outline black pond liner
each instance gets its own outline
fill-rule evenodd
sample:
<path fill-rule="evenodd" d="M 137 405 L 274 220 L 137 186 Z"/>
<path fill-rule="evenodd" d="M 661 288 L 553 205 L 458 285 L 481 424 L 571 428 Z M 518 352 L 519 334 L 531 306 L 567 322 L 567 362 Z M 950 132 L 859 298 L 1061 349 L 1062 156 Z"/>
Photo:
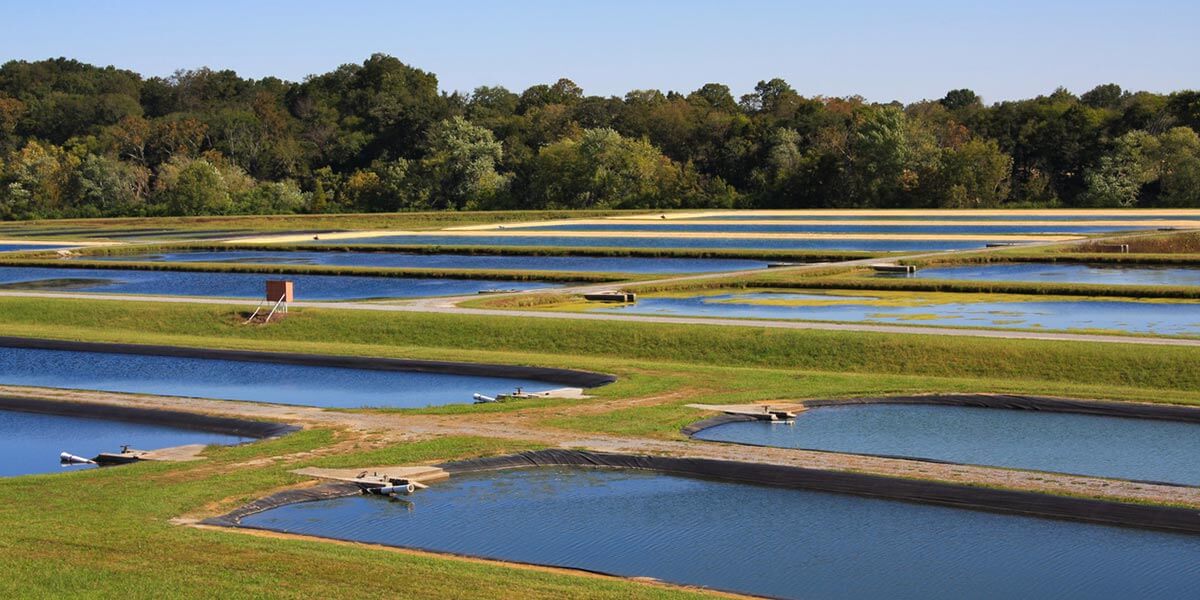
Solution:
<path fill-rule="evenodd" d="M 1128 503 L 892 477 L 843 471 L 830 471 L 801 467 L 711 459 L 635 455 L 569 450 L 549 449 L 502 456 L 452 462 L 438 465 L 452 475 L 523 468 L 559 466 L 632 469 L 673 475 L 756 485 L 837 493 L 973 510 L 1196 534 L 1200 534 L 1200 511 L 1188 508 Z M 204 520 L 204 524 L 242 528 L 241 519 L 246 516 L 290 504 L 354 495 L 360 492 L 354 484 L 335 483 L 299 490 L 288 490 L 265 497 L 224 515 Z"/>
<path fill-rule="evenodd" d="M 615 382 L 617 378 L 613 375 L 579 370 L 466 362 L 310 354 L 300 353 L 194 348 L 172 346 L 70 341 L 0 336 L 0 347 L 176 357 L 274 363 L 297 365 L 390 371 L 420 372 L 537 380 L 571 387 L 592 388 Z"/>

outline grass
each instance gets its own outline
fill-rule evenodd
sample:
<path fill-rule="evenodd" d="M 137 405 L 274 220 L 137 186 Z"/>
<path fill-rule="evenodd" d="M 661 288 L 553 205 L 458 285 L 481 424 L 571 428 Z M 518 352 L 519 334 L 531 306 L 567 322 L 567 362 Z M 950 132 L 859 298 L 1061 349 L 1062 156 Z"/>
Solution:
<path fill-rule="evenodd" d="M 247 598 L 262 597 L 361 597 L 364 583 L 387 579 L 390 592 L 424 598 L 689 598 L 700 594 L 647 586 L 614 579 L 586 577 L 418 554 L 381 551 L 362 546 L 291 540 L 171 525 L 170 519 L 202 509 L 206 515 L 229 509 L 269 489 L 298 483 L 304 479 L 287 471 L 304 466 L 340 466 L 370 462 L 409 463 L 510 452 L 534 448 L 538 445 L 476 438 L 445 438 L 365 452 L 312 460 L 305 453 L 319 450 L 333 439 L 331 431 L 304 431 L 282 439 L 234 448 L 208 450 L 208 460 L 199 463 L 141 464 L 118 468 L 0 480 L 0 553 L 4 576 L 0 578 L 0 595 L 7 597 Z M 249 463 L 252 458 L 277 457 L 266 464 Z"/>

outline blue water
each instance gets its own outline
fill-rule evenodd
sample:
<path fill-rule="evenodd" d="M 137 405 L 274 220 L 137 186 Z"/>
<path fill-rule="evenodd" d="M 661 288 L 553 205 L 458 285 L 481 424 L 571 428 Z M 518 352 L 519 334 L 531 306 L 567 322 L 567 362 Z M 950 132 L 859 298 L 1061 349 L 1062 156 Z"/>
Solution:
<path fill-rule="evenodd" d="M 44 245 L 40 244 L 36 245 L 24 244 L 0 244 L 0 252 L 9 252 L 35 250 L 44 250 L 51 251 L 66 247 L 67 246 L 51 245 Z"/>
<path fill-rule="evenodd" d="M 542 237 L 510 236 L 500 234 L 493 236 L 415 235 L 373 237 L 338 240 L 339 244 L 358 245 L 463 246 L 509 246 L 532 247 L 544 246 L 563 247 L 672 248 L 803 250 L 884 251 L 936 251 L 981 248 L 991 242 L 1004 242 L 1003 238 L 991 240 L 914 240 L 858 239 L 790 239 L 645 237 L 576 237 L 567 235 Z"/>
<path fill-rule="evenodd" d="M 233 444 L 250 440 L 244 437 L 155 425 L 66 416 L 0 410 L 0 477 L 93 468 L 85 465 L 60 467 L 59 454 L 64 451 L 90 459 L 102 452 L 119 452 L 123 444 L 142 450 L 149 450 L 191 444 Z"/>
<path fill-rule="evenodd" d="M 188 251 L 179 252 L 85 258 L 118 261 L 188 262 L 208 262 L 318 265 L 405 268 L 516 270 L 575 272 L 655 273 L 661 274 L 714 272 L 766 268 L 767 262 L 754 260 L 722 259 L 553 256 L 461 255 L 447 254 L 413 254 L 392 252 L 226 251 Z"/>
<path fill-rule="evenodd" d="M 793 425 L 782 425 L 756 421 L 733 423 L 702 430 L 694 437 L 714 441 L 725 441 L 770 446 L 936 459 L 953 462 L 1119 478 L 1163 481 L 1200 487 L 1200 424 L 1037 411 L 951 406 L 866 404 L 812 408 L 800 414 Z"/>
<path fill-rule="evenodd" d="M 923 268 L 910 278 L 986 281 L 1050 282 L 1119 285 L 1200 285 L 1200 268 L 1189 267 L 1068 264 L 1036 263 L 1012 263 L 1006 264 L 968 265 Z"/>
<path fill-rule="evenodd" d="M 354 300 L 384 298 L 405 298 L 472 294 L 489 289 L 533 289 L 557 286 L 544 282 L 384 277 L 168 271 L 147 271 L 124 269 L 83 269 L 16 267 L 2 267 L 0 271 L 0 284 L 6 287 L 103 293 L 144 294 L 215 297 L 260 298 L 264 296 L 265 281 L 269 279 L 286 279 L 295 282 L 295 300 Z"/>
<path fill-rule="evenodd" d="M 818 600 L 875 598 L 937 600 L 1021 598 L 1072 599 L 1115 598 L 1164 599 L 1195 598 L 1200 587 L 1200 537 L 979 512 L 801 490 L 788 490 L 620 470 L 532 469 L 455 476 L 398 502 L 363 496 L 285 506 L 245 518 L 244 524 L 273 530 L 600 571 L 769 596 Z"/>
<path fill-rule="evenodd" d="M 1169 335 L 1200 335 L 1200 303 L 1148 302 L 1113 300 L 979 302 L 949 302 L 915 306 L 886 306 L 870 305 L 871 297 L 762 292 L 673 298 L 641 297 L 635 304 L 596 308 L 594 312 L 614 312 L 634 314 L 854 322 L 975 327 L 1062 330 L 1102 330 Z M 788 301 L 829 301 L 846 300 L 849 304 L 791 306 L 753 303 Z M 938 294 L 932 293 L 922 297 L 936 300 Z"/>
<path fill-rule="evenodd" d="M 889 224 L 885 225 L 841 224 L 783 224 L 753 225 L 736 223 L 718 224 L 708 224 L 666 221 L 661 223 L 625 223 L 616 221 L 602 224 L 562 224 L 521 227 L 520 230 L 565 231 L 607 231 L 628 232 L 651 231 L 674 232 L 781 233 L 842 233 L 925 234 L 997 235 L 1010 234 L 1084 234 L 1146 229 L 1140 226 L 1095 226 L 1063 225 L 1046 226 L 1014 224 L 976 225 L 957 225 L 952 221 L 938 225 Z"/>
<path fill-rule="evenodd" d="M 969 209 L 952 214 L 921 215 L 917 214 L 875 214 L 871 215 L 855 214 L 828 214 L 814 215 L 801 210 L 786 214 L 776 214 L 762 215 L 731 213 L 721 213 L 701 215 L 674 220 L 818 220 L 841 221 L 880 220 L 988 221 L 1174 221 L 1191 220 L 1200 221 L 1200 214 L 1195 212 L 1146 215 L 1113 213 L 1096 215 L 1092 214 L 1086 215 L 1065 213 L 1032 215 L 1024 214 L 974 214 Z M 655 214 L 645 218 L 657 218 Z"/>
<path fill-rule="evenodd" d="M 0 347 L 0 384 L 79 389 L 252 401 L 336 408 L 384 407 L 413 408 L 472 402 L 472 394 L 477 392 L 491 396 L 512 391 L 518 386 L 530 392 L 554 389 L 562 385 L 523 379 L 280 364 L 209 359 L 12 348 Z"/>

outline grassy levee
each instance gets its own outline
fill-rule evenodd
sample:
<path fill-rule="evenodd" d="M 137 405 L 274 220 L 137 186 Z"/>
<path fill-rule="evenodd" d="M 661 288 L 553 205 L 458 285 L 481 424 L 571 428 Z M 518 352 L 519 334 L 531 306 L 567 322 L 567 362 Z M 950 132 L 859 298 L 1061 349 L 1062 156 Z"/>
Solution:
<path fill-rule="evenodd" d="M 487 224 L 577 218 L 598 218 L 627 214 L 640 214 L 648 211 L 628 210 L 546 210 L 542 211 L 448 211 L 290 215 L 247 215 L 180 217 L 143 217 L 13 221 L 4 224 L 31 230 L 46 228 L 52 230 L 78 228 L 86 228 L 98 231 L 135 227 L 142 228 L 159 228 L 184 231 L 202 229 L 242 229 L 256 231 L 378 229 L 421 230 Z"/>
<path fill-rule="evenodd" d="M 0 299 L 0 334 L 38 337 L 323 352 L 479 360 L 587 368 L 619 361 L 634 365 L 644 360 L 677 365 L 771 368 L 798 371 L 973 378 L 984 384 L 1018 380 L 1186 391 L 1200 388 L 1200 369 L 1191 368 L 1200 357 L 1200 349 L 1074 342 L 804 330 L 774 330 L 755 327 L 751 321 L 744 327 L 596 321 L 397 312 L 382 313 L 324 308 L 295 309 L 286 320 L 264 327 L 240 326 L 231 307 L 191 304 L 4 297 Z"/>
<path fill-rule="evenodd" d="M 192 528 L 172 524 L 170 520 L 182 515 L 209 516 L 256 498 L 264 491 L 305 481 L 288 470 L 305 466 L 344 466 L 379 461 L 392 464 L 497 454 L 535 448 L 536 444 L 465 437 L 440 439 L 354 453 L 318 456 L 341 437 L 327 430 L 316 430 L 242 447 L 208 449 L 207 460 L 196 463 L 144 464 L 102 470 L 0 479 L 0 595 L 9 598 L 52 597 L 160 598 L 359 597 L 379 587 L 402 597 L 441 598 L 691 598 L 700 594 L 607 578 L 578 576 L 541 569 L 512 569 L 501 565 L 408 552 L 380 551 L 369 547 Z"/>
<path fill-rule="evenodd" d="M 531 281 L 573 283 L 598 283 L 627 281 L 647 278 L 651 275 L 637 274 L 526 270 L 480 269 L 405 268 L 257 263 L 124 261 L 76 260 L 72 261 L 0 257 L 0 267 L 31 267 L 73 269 L 128 269 L 149 271 L 201 272 L 300 275 L 466 279 L 487 279 L 505 281 Z"/>

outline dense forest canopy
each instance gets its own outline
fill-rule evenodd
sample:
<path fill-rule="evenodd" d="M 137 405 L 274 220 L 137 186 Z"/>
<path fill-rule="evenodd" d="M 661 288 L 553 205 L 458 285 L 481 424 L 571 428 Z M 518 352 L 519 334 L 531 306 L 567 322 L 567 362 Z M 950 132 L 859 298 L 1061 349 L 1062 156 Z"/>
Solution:
<path fill-rule="evenodd" d="M 970 89 L 953 90 L 937 101 L 877 104 L 858 98 L 803 97 L 781 78 L 758 83 L 753 92 L 736 99 L 725 85 L 711 83 L 687 93 L 635 89 L 622 98 L 590 96 L 567 78 L 517 92 L 485 85 L 468 94 L 440 92 L 436 76 L 381 54 L 296 83 L 273 78 L 245 79 L 231 71 L 193 70 L 162 78 L 65 59 L 9 62 L 0 67 L 0 219 L 109 216 L 475 209 L 750 207 L 761 208 L 944 207 L 1200 207 L 1200 92 L 1131 93 L 1109 83 L 1077 96 L 1064 89 L 1032 99 L 987 105 Z"/>

